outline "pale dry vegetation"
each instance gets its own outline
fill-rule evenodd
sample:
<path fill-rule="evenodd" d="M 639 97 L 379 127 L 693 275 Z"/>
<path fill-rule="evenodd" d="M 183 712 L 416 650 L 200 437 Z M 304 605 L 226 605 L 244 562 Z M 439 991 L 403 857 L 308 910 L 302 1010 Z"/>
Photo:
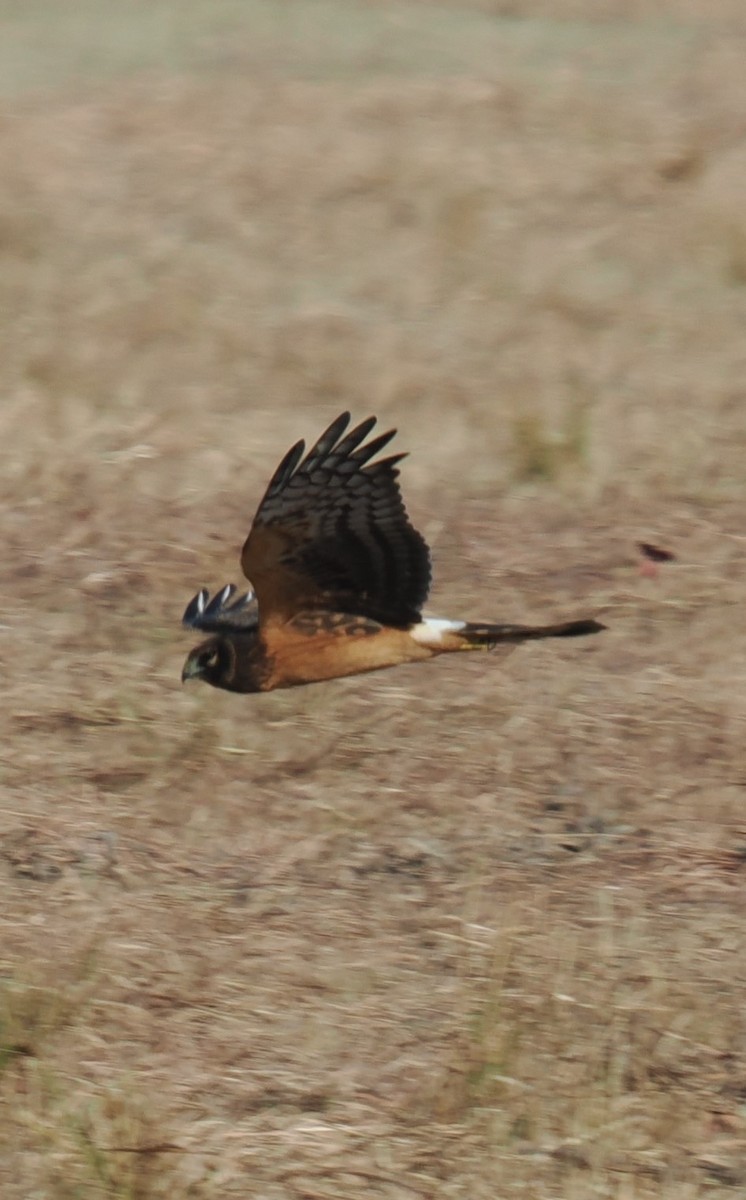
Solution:
<path fill-rule="evenodd" d="M 16 49 L 34 59 L 26 91 L 21 69 L 0 121 L 0 497 L 4 535 L 0 642 L 6 733 L 0 780 L 0 1190 L 8 1200 L 463 1198 L 720 1200 L 746 1191 L 746 1084 L 744 935 L 746 644 L 743 615 L 746 371 L 746 44 L 740 5 L 659 5 L 654 21 L 635 23 L 632 5 L 544 4 L 544 21 L 523 22 L 525 4 L 316 6 L 215 5 L 213 37 L 189 4 L 171 32 L 132 3 L 128 54 L 83 64 L 62 24 L 16 29 Z M 503 661 L 479 656 L 255 699 L 180 687 L 182 607 L 199 585 L 238 581 L 237 551 L 270 470 L 286 447 L 346 408 L 399 426 L 408 508 L 435 548 L 435 613 L 513 620 L 601 614 L 610 632 L 588 642 L 525 648 Z M 656 580 L 638 576 L 635 540 L 657 540 L 679 556 Z"/>

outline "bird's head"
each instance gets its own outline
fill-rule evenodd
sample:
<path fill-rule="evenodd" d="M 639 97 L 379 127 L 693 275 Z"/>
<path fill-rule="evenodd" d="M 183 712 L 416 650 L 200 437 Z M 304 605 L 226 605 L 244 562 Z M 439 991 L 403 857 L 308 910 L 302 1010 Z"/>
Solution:
<path fill-rule="evenodd" d="M 215 688 L 242 693 L 252 693 L 262 690 L 261 650 L 255 628 L 238 632 L 232 631 L 216 635 L 194 648 L 186 658 L 182 672 L 182 682 L 192 679 L 201 679 Z"/>
<path fill-rule="evenodd" d="M 234 649 L 228 639 L 220 636 L 215 636 L 195 647 L 186 658 L 182 672 L 182 682 L 192 679 L 199 678 L 215 687 L 226 687 L 232 677 L 235 659 Z"/>

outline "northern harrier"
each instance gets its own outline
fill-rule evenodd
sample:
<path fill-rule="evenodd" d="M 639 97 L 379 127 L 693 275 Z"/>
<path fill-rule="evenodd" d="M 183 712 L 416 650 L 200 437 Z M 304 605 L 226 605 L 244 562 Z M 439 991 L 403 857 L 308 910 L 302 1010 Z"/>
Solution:
<path fill-rule="evenodd" d="M 333 422 L 306 455 L 303 440 L 291 448 L 275 471 L 242 550 L 241 567 L 255 590 L 234 600 L 236 588 L 229 584 L 211 600 L 205 588 L 186 607 L 183 624 L 214 635 L 190 652 L 183 667 L 182 680 L 198 677 L 218 688 L 247 693 L 283 688 L 375 670 L 454 651 L 477 650 L 538 638 L 583 636 L 605 628 L 592 618 L 538 627 L 433 619 L 420 614 L 431 582 L 430 554 L 425 540 L 410 524 L 399 490 L 397 465 L 403 453 L 372 461 L 396 434 L 392 430 L 365 442 L 377 420 L 371 417 L 346 434 L 351 415 L 344 413 Z"/>

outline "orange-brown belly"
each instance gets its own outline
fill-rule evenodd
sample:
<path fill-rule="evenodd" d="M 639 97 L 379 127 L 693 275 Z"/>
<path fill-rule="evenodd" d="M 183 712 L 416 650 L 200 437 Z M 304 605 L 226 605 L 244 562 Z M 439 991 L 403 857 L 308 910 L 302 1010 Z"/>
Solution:
<path fill-rule="evenodd" d="M 373 622 L 343 614 L 303 614 L 303 618 L 279 627 L 270 627 L 262 631 L 270 665 L 265 690 L 287 687 L 377 670 L 407 662 L 429 659 L 434 651 L 416 642 L 407 631 L 380 626 Z"/>

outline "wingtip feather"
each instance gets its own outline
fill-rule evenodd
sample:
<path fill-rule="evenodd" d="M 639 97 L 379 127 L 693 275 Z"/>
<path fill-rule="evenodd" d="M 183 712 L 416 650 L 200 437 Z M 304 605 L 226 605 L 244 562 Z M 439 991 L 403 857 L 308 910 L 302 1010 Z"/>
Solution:
<path fill-rule="evenodd" d="M 195 622 L 203 615 L 209 594 L 207 588 L 202 588 L 190 601 L 185 610 L 182 619 L 182 624 L 188 627 L 193 626 Z"/>
<path fill-rule="evenodd" d="M 186 607 L 182 620 L 184 626 L 201 630 L 212 631 L 231 626 L 231 618 L 240 617 L 246 610 L 255 604 L 255 594 L 250 590 L 233 599 L 237 591 L 236 585 L 229 584 L 220 589 L 211 600 L 208 590 L 204 587 L 195 595 Z"/>

